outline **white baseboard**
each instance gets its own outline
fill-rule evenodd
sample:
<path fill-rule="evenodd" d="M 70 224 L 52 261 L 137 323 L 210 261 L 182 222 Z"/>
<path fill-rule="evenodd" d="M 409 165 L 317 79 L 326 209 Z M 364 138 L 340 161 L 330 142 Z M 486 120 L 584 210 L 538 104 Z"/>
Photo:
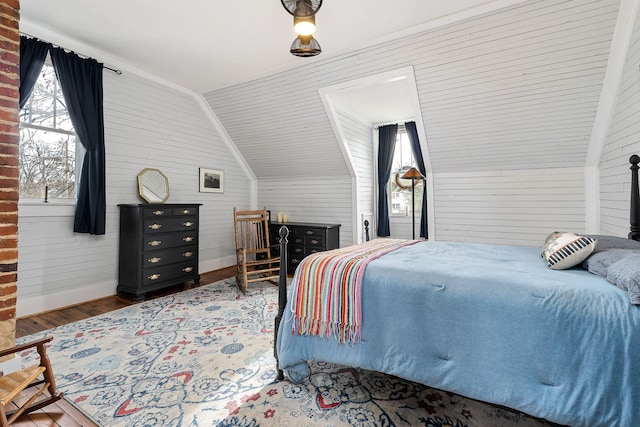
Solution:
<path fill-rule="evenodd" d="M 108 281 L 106 282 L 96 283 L 86 286 L 79 286 L 72 289 L 68 289 L 55 293 L 23 297 L 18 297 L 16 307 L 16 317 L 20 318 L 69 306 L 113 295 L 115 295 L 117 283 Z"/>
<path fill-rule="evenodd" d="M 236 265 L 236 259 L 234 255 L 226 257 L 211 260 L 201 261 L 199 263 L 199 269 L 200 273 L 212 271 L 227 267 Z"/>
<path fill-rule="evenodd" d="M 116 293 L 117 282 L 112 282 L 106 281 L 100 283 L 87 286 L 81 286 L 55 293 L 50 294 L 22 297 L 18 297 L 16 308 L 16 317 L 23 317 L 58 309 L 117 294 Z M 200 273 L 211 271 L 235 265 L 236 261 L 234 256 L 202 261 L 198 264 Z"/>

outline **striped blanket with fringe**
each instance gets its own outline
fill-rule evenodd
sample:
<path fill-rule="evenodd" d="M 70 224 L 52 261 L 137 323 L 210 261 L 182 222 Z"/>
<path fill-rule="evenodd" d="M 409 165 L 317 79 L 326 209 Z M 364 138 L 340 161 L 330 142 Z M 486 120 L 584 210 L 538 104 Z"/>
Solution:
<path fill-rule="evenodd" d="M 367 264 L 385 254 L 407 245 L 416 244 L 417 240 L 381 238 L 361 244 L 314 254 L 303 259 L 296 271 L 293 281 L 291 308 L 293 319 L 292 334 L 313 335 L 336 339 L 342 343 L 356 343 L 361 341 L 361 331 L 362 317 L 361 294 L 362 282 Z"/>

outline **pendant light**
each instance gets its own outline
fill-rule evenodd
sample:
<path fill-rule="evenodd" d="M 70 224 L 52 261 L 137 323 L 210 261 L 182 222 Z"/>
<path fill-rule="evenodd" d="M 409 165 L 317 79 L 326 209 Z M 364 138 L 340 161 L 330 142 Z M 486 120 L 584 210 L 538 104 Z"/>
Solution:
<path fill-rule="evenodd" d="M 318 42 L 312 35 L 315 31 L 316 27 L 315 22 L 315 15 L 322 4 L 322 0 L 280 0 L 283 6 L 294 18 L 294 29 L 299 36 L 293 42 L 290 49 L 290 53 L 296 56 L 304 57 L 315 56 L 321 53 L 321 48 Z"/>

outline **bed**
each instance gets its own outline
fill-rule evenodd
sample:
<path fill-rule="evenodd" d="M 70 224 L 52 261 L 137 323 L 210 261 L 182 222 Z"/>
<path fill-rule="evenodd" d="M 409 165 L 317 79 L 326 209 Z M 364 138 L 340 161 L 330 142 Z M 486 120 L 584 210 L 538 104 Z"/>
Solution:
<path fill-rule="evenodd" d="M 603 242 L 583 265 L 561 270 L 550 269 L 540 256 L 540 248 L 446 242 L 407 242 L 368 260 L 363 273 L 347 273 L 360 276 L 359 293 L 360 317 L 354 314 L 359 330 L 337 330 L 322 324 L 305 324 L 293 303 L 306 293 L 319 293 L 300 267 L 295 271 L 288 302 L 286 274 L 281 274 L 278 316 L 276 320 L 275 352 L 279 368 L 291 381 L 300 382 L 309 375 L 308 360 L 324 361 L 382 372 L 483 401 L 508 407 L 552 422 L 574 426 L 640 426 L 640 306 L 632 303 L 640 281 L 640 242 L 640 202 L 638 198 L 638 156 L 632 156 L 631 240 L 590 236 Z M 613 269 L 623 257 L 632 276 L 623 278 Z M 286 230 L 281 229 L 281 253 L 286 254 Z M 352 248 L 364 252 L 369 242 Z"/>

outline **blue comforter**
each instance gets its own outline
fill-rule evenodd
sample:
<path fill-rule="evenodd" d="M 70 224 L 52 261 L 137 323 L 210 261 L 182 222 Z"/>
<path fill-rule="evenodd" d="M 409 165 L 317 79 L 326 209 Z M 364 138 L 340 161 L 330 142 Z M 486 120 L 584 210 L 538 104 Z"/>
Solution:
<path fill-rule="evenodd" d="M 469 397 L 513 408 L 554 422 L 576 426 L 640 426 L 640 307 L 631 305 L 627 294 L 604 279 L 579 268 L 558 271 L 547 268 L 538 248 L 437 242 L 422 242 L 398 250 L 371 262 L 366 271 L 363 284 L 363 342 L 354 345 L 341 344 L 331 339 L 291 334 L 291 314 L 289 302 L 279 330 L 277 346 L 280 366 L 292 381 L 301 381 L 310 374 L 306 360 L 318 360 L 383 372 Z"/>

